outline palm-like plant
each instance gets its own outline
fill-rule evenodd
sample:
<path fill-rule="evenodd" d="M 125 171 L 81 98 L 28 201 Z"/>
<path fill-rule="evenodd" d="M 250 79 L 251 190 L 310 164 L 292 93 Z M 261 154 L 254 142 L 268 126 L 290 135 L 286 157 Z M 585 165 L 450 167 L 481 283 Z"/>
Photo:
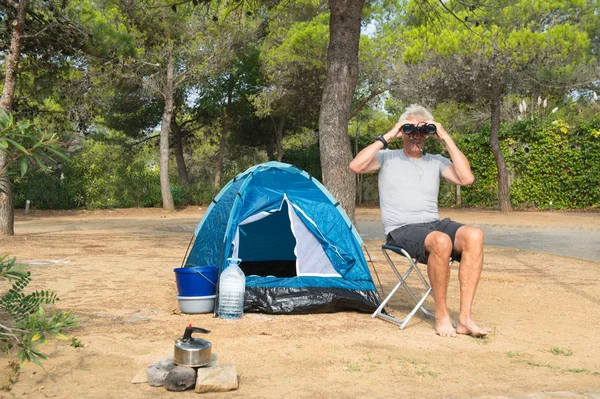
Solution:
<path fill-rule="evenodd" d="M 50 133 L 27 121 L 15 121 L 12 114 L 8 114 L 0 108 L 0 234 L 14 235 L 14 211 L 12 201 L 12 194 L 10 172 L 15 173 L 12 167 L 16 163 L 20 164 L 20 176 L 26 175 L 30 162 L 36 163 L 43 169 L 47 169 L 48 160 L 53 162 L 56 157 L 65 159 L 66 157 L 61 150 L 62 143 L 58 139 L 56 134 Z"/>
<path fill-rule="evenodd" d="M 74 318 L 70 311 L 54 311 L 46 313 L 42 305 L 51 305 L 60 300 L 55 293 L 47 290 L 39 290 L 26 294 L 24 291 L 31 280 L 29 272 L 24 270 L 24 265 L 16 265 L 16 258 L 9 259 L 8 255 L 0 256 L 0 281 L 12 282 L 11 287 L 0 298 L 0 345 L 5 352 L 15 345 L 19 348 L 17 355 L 22 362 L 31 361 L 41 366 L 41 360 L 47 357 L 36 347 L 40 344 L 47 342 L 47 336 L 50 335 L 63 340 L 68 338 L 63 334 L 66 328 L 76 325 Z M 77 340 L 73 339 L 72 346 Z"/>

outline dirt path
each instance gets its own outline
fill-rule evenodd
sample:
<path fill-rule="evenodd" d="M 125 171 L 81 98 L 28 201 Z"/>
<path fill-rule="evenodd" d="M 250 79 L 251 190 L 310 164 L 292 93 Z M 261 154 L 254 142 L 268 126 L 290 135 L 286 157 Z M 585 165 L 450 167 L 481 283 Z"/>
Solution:
<path fill-rule="evenodd" d="M 26 364 L 10 392 L 0 392 L 0 398 L 174 398 L 197 397 L 195 392 L 172 393 L 143 384 L 131 384 L 132 378 L 146 366 L 172 354 L 173 342 L 189 323 L 212 330 L 208 337 L 221 364 L 235 364 L 240 378 L 240 389 L 226 394 L 203 394 L 208 398 L 312 398 L 467 397 L 598 388 L 600 384 L 600 357 L 598 323 L 600 319 L 600 263 L 518 250 L 489 247 L 485 249 L 486 263 L 475 306 L 476 319 L 495 329 L 489 338 L 482 340 L 463 336 L 445 340 L 434 335 L 432 322 L 417 315 L 403 332 L 387 322 L 372 319 L 366 314 L 350 312 L 295 316 L 248 314 L 238 321 L 215 319 L 210 315 L 188 315 L 178 312 L 173 268 L 180 265 L 191 236 L 188 226 L 196 224 L 204 210 L 189 208 L 171 214 L 155 209 L 90 212 L 35 212 L 16 215 L 16 237 L 0 238 L 0 252 L 17 256 L 19 262 L 30 262 L 34 288 L 50 289 L 60 294 L 59 308 L 73 310 L 80 323 L 71 333 L 86 345 L 76 350 L 60 340 L 42 347 L 48 357 L 44 369 Z M 598 228 L 600 214 L 518 213 L 507 217 L 494 212 L 462 211 L 446 211 L 448 215 L 469 223 Z M 365 242 L 387 292 L 395 282 L 386 267 L 379 250 L 382 240 Z M 455 316 L 458 308 L 457 268 L 453 268 L 449 292 L 449 306 Z M 400 295 L 391 302 L 391 312 L 400 315 L 408 310 L 406 298 Z M 378 210 L 360 208 L 357 218 L 367 220 L 378 216 Z M 0 375 L 3 385 L 8 372 L 6 355 L 0 359 Z"/>

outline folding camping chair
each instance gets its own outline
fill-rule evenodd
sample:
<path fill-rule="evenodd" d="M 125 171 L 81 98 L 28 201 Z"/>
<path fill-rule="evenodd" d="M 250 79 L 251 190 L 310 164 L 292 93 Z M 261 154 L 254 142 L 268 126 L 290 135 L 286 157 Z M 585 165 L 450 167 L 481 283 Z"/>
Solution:
<path fill-rule="evenodd" d="M 382 245 L 382 252 L 386 259 L 390 267 L 399 281 L 371 316 L 373 319 L 377 316 L 389 321 L 400 325 L 400 329 L 403 330 L 410 319 L 420 310 L 427 318 L 435 318 L 435 314 L 425 309 L 423 305 L 428 296 L 432 294 L 432 289 L 427 280 L 423 275 L 417 265 L 417 261 L 403 248 L 398 246 Z M 395 294 L 401 286 L 405 288 L 407 292 L 416 304 L 405 318 L 399 319 L 387 314 L 383 313 L 384 308 L 388 302 Z M 425 288 L 425 293 L 419 298 L 409 286 L 407 280 L 410 275 L 414 270 Z M 401 255 L 407 259 L 409 263 L 408 269 L 402 275 L 392 260 L 388 252 L 392 252 Z M 454 320 L 453 325 L 455 326 Z"/>

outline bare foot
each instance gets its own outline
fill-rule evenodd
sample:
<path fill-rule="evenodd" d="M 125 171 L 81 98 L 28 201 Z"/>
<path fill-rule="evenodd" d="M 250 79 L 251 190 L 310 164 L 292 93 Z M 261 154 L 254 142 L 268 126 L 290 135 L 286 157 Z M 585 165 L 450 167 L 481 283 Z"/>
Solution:
<path fill-rule="evenodd" d="M 456 337 L 456 335 L 457 331 L 455 330 L 449 317 L 448 317 L 440 319 L 436 319 L 436 334 L 440 335 L 442 337 Z"/>
<path fill-rule="evenodd" d="M 457 324 L 456 333 L 461 334 L 471 335 L 477 337 L 482 337 L 486 335 L 491 332 L 491 328 L 483 327 L 479 327 L 472 319 L 466 320 L 468 321 L 463 322 L 459 319 Z"/>

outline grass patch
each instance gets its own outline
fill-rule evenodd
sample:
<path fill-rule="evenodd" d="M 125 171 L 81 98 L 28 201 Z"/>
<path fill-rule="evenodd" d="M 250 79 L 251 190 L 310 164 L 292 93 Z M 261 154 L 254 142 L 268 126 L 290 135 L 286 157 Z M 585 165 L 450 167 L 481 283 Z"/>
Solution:
<path fill-rule="evenodd" d="M 575 373 L 577 374 L 584 373 L 596 376 L 596 375 L 600 375 L 600 372 L 593 372 L 585 368 L 576 368 L 578 367 L 565 368 L 558 366 L 553 365 L 548 361 L 543 363 L 519 358 L 528 355 L 518 352 L 507 352 L 508 357 L 516 359 L 511 361 L 511 363 L 515 363 L 524 364 L 534 367 L 543 367 L 548 368 L 552 370 L 559 371 L 565 373 Z M 571 356 L 569 355 L 562 355 L 565 356 Z"/>
<path fill-rule="evenodd" d="M 560 367 L 551 365 L 550 362 L 547 362 L 543 363 L 526 360 L 516 360 L 515 363 L 522 363 L 535 367 L 545 367 L 554 370 L 560 370 Z"/>
<path fill-rule="evenodd" d="M 383 363 L 379 360 L 375 360 L 371 358 L 373 357 L 370 356 L 364 359 L 364 360 L 368 362 L 370 362 L 376 364 L 380 364 Z"/>
<path fill-rule="evenodd" d="M 416 373 L 417 375 L 422 376 L 429 376 L 433 378 L 437 378 L 440 374 L 441 373 L 436 372 L 425 367 L 424 366 L 421 370 L 417 370 Z"/>
<path fill-rule="evenodd" d="M 344 366 L 344 370 L 352 372 L 357 372 L 364 371 L 369 373 L 377 370 L 382 362 L 379 360 L 375 360 L 370 356 L 366 357 L 359 360 L 360 361 L 354 362 L 346 361 Z"/>
<path fill-rule="evenodd" d="M 407 373 L 413 373 L 419 376 L 437 378 L 441 373 L 435 371 L 428 368 L 427 365 L 430 363 L 426 361 L 421 361 L 417 359 L 408 357 L 403 357 L 399 358 L 396 358 L 396 360 Z"/>
<path fill-rule="evenodd" d="M 369 367 L 365 370 L 368 374 L 369 373 L 376 371 L 378 367 L 377 366 L 372 364 L 373 365 L 369 365 Z"/>
<path fill-rule="evenodd" d="M 554 355 L 560 356 L 564 356 L 566 357 L 571 356 L 575 353 L 570 349 L 563 349 L 556 347 L 552 347 L 554 348 L 546 349 L 548 350 L 544 349 L 540 350 L 543 352 L 548 352 Z"/>
<path fill-rule="evenodd" d="M 408 364 L 416 365 L 420 363 L 417 359 L 411 358 L 401 357 L 403 358 L 398 358 L 397 361 L 404 367 Z"/>
<path fill-rule="evenodd" d="M 565 372 L 578 373 L 588 373 L 589 371 L 587 369 L 583 368 L 569 368 L 564 370 Z"/>
<path fill-rule="evenodd" d="M 352 372 L 356 372 L 361 371 L 361 367 L 360 365 L 347 362 L 346 363 L 344 367 L 344 370 Z"/>
<path fill-rule="evenodd" d="M 366 370 L 364 370 L 368 373 L 370 373 L 376 371 L 379 367 L 379 366 L 382 362 L 379 360 L 375 360 L 371 358 L 371 356 L 368 357 L 364 360 L 369 363 L 369 364 Z"/>

